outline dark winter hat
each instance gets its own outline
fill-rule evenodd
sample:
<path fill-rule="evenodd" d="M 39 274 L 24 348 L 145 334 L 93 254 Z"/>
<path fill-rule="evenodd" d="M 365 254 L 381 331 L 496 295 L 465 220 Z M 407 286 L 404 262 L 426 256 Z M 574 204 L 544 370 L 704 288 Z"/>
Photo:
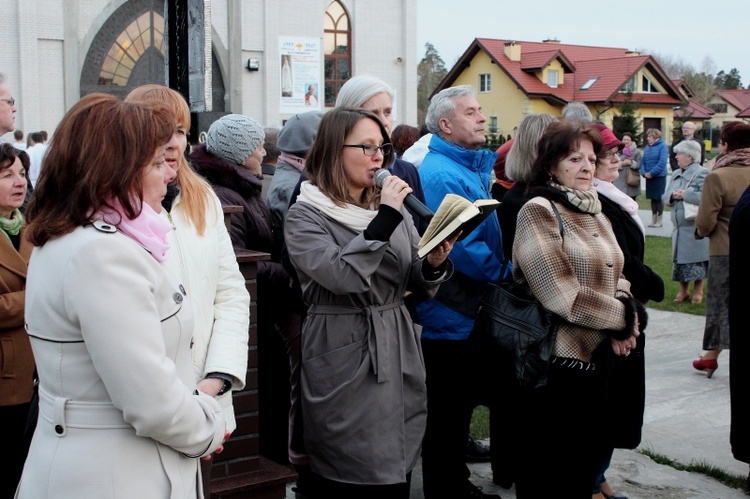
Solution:
<path fill-rule="evenodd" d="M 324 114 L 322 111 L 310 111 L 292 116 L 282 128 L 278 135 L 277 146 L 282 152 L 305 158 L 310 149 L 315 138 L 319 124 Z"/>
<path fill-rule="evenodd" d="M 621 151 L 624 147 L 624 143 L 618 139 L 610 129 L 603 124 L 599 123 L 595 123 L 590 125 L 597 130 L 600 134 L 602 138 L 603 142 L 603 147 L 602 152 L 605 152 L 614 147 L 616 147 Z"/>
<path fill-rule="evenodd" d="M 206 150 L 216 156 L 236 164 L 243 164 L 248 157 L 263 143 L 265 135 L 262 126 L 247 116 L 231 114 L 222 117 L 213 123 L 209 128 L 206 139 Z"/>

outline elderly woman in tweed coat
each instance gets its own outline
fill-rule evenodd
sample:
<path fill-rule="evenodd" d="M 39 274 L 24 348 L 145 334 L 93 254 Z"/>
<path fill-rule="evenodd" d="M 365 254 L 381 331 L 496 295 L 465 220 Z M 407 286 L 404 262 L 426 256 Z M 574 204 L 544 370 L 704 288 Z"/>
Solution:
<path fill-rule="evenodd" d="M 646 320 L 645 308 L 630 295 L 630 285 L 622 275 L 624 259 L 610 224 L 603 214 L 593 181 L 597 156 L 603 145 L 598 131 L 578 123 L 564 121 L 551 124 L 541 138 L 527 192 L 530 199 L 520 210 L 513 250 L 515 282 L 539 300 L 542 305 L 561 318 L 546 386 L 523 394 L 520 434 L 526 435 L 527 444 L 521 450 L 516 494 L 519 499 L 557 496 L 590 498 L 597 467 L 594 450 L 602 431 L 618 431 L 617 427 L 606 428 L 608 417 L 604 412 L 607 394 L 608 366 L 615 356 L 629 355 Z M 563 227 L 561 232 L 552 204 L 559 210 Z"/>

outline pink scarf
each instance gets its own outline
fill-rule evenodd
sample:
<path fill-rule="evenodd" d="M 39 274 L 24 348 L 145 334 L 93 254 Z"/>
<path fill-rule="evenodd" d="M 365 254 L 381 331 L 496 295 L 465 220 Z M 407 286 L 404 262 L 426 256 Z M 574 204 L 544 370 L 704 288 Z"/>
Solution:
<path fill-rule="evenodd" d="M 142 204 L 141 213 L 134 219 L 128 219 L 121 204 L 117 198 L 109 200 L 109 204 L 114 207 L 114 211 L 108 208 L 102 208 L 90 218 L 93 219 L 101 219 L 112 225 L 145 248 L 157 261 L 162 262 L 166 260 L 169 247 L 166 236 L 171 229 L 171 225 L 147 204 Z"/>
<path fill-rule="evenodd" d="M 279 156 L 278 161 L 286 163 L 294 167 L 301 172 L 304 168 L 306 163 L 306 159 L 289 153 L 282 152 Z"/>

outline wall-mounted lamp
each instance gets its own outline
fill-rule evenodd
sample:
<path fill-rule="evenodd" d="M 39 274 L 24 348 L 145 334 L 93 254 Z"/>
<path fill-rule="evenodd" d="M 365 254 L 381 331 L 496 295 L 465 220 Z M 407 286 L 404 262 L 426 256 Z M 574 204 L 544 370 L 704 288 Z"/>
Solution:
<path fill-rule="evenodd" d="M 246 69 L 249 71 L 258 71 L 259 69 L 259 59 L 254 58 L 250 58 L 247 60 Z"/>
<path fill-rule="evenodd" d="M 401 57 L 397 57 L 396 62 L 396 63 L 400 64 L 404 61 L 403 60 Z"/>

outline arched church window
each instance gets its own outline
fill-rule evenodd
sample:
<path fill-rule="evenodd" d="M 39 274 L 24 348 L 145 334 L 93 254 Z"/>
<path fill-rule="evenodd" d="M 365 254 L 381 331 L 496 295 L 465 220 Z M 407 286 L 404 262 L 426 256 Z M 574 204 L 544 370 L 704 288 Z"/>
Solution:
<path fill-rule="evenodd" d="M 328 7 L 324 15 L 324 69 L 325 91 L 325 106 L 334 107 L 339 89 L 351 76 L 351 30 L 348 13 L 340 2 L 335 0 Z"/>
<path fill-rule="evenodd" d="M 163 55 L 165 51 L 164 42 L 164 17 L 153 11 L 149 11 L 142 14 L 122 31 L 110 48 L 103 62 L 99 77 L 99 85 L 111 85 L 126 86 L 133 70 L 141 57 L 148 49 L 153 48 Z"/>

